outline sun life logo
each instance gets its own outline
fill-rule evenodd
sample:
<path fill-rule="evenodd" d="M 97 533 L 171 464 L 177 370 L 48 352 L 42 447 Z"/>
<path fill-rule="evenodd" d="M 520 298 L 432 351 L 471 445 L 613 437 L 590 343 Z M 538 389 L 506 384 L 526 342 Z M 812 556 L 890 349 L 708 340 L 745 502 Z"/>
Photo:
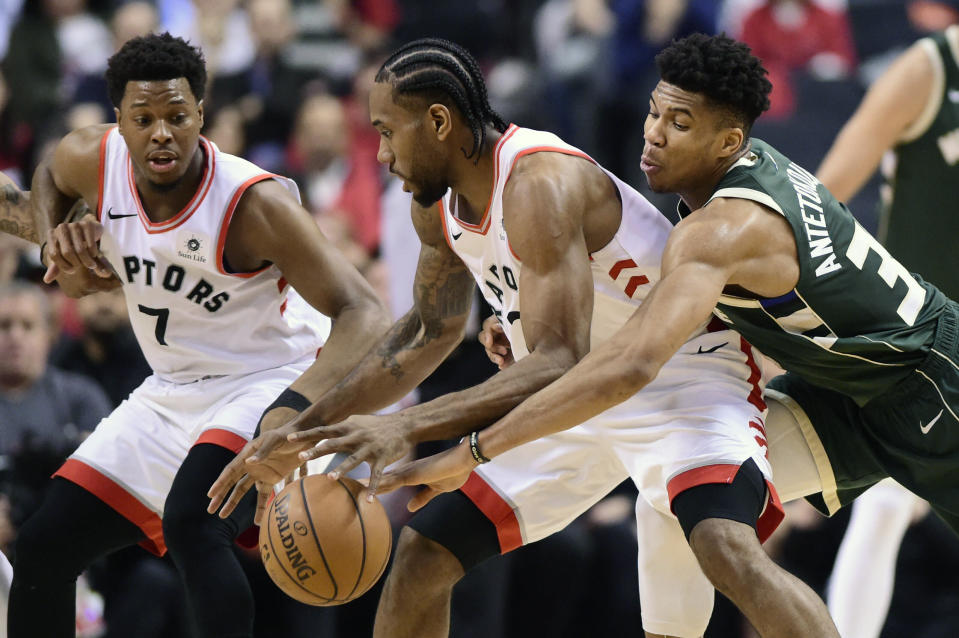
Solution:
<path fill-rule="evenodd" d="M 203 244 L 201 239 L 192 234 L 181 244 L 187 251 L 179 250 L 177 251 L 178 255 L 183 258 L 202 263 L 207 261 L 206 257 L 199 253 L 200 250 Z"/>

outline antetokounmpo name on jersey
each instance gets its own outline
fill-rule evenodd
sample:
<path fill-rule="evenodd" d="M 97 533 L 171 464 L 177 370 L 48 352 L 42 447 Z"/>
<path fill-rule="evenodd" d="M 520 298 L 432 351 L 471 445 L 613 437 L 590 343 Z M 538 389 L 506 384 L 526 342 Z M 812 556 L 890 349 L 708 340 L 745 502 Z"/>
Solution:
<path fill-rule="evenodd" d="M 830 235 L 825 220 L 822 202 L 817 189 L 819 182 L 812 174 L 794 163 L 790 163 L 787 169 L 787 174 L 797 195 L 801 214 L 808 240 L 811 259 L 826 258 L 818 264 L 815 269 L 816 277 L 842 269 L 841 264 L 837 263 Z"/>
<path fill-rule="evenodd" d="M 193 286 L 184 286 L 186 277 L 186 270 L 182 267 L 175 264 L 166 265 L 161 269 L 155 261 L 141 258 L 137 256 L 126 256 L 122 257 L 127 283 L 140 282 L 148 286 L 156 286 L 172 293 L 179 293 L 184 292 L 187 299 L 203 307 L 211 313 L 219 310 L 230 299 L 229 292 L 216 292 L 212 284 L 201 278 Z"/>

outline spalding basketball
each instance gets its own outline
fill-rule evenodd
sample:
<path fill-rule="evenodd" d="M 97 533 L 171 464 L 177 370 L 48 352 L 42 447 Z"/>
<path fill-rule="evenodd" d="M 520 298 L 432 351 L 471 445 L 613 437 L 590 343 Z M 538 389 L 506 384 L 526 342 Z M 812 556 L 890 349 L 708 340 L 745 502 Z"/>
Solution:
<path fill-rule="evenodd" d="M 392 537 L 389 519 L 379 501 L 367 502 L 364 486 L 348 477 L 335 480 L 320 474 L 304 477 L 287 485 L 272 501 L 265 523 L 261 526 L 259 539 L 262 561 L 270 577 L 287 595 L 301 602 L 317 606 L 338 605 L 354 599 L 366 592 L 382 575 L 389 559 Z"/>

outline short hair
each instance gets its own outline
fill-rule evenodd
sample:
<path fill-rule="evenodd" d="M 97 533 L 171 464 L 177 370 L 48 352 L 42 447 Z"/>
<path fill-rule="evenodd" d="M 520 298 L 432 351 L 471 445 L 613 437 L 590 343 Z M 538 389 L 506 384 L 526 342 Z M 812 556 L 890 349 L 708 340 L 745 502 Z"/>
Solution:
<path fill-rule="evenodd" d="M 179 37 L 175 37 L 168 33 L 162 33 L 133 38 L 126 42 L 114 55 L 109 58 L 106 78 L 110 100 L 118 109 L 129 81 L 146 81 L 169 80 L 184 77 L 187 81 L 194 96 L 198 102 L 203 99 L 207 77 L 204 57 L 201 50 Z"/>
<path fill-rule="evenodd" d="M 508 126 L 489 104 L 486 85 L 477 61 L 465 48 L 443 39 L 425 38 L 410 42 L 393 52 L 383 64 L 375 77 L 375 82 L 390 82 L 394 92 L 394 97 L 408 95 L 421 97 L 457 109 L 471 127 L 475 145 L 465 157 L 472 157 L 480 152 L 486 139 L 486 125 L 492 126 L 498 132 L 505 132 Z"/>
<path fill-rule="evenodd" d="M 749 47 L 722 34 L 713 36 L 697 33 L 672 42 L 657 55 L 655 59 L 661 79 L 686 91 L 703 94 L 710 102 L 726 109 L 737 119 L 743 123 L 747 137 L 754 122 L 770 105 L 768 96 L 773 86 L 766 76 L 767 71 L 757 57 L 753 56 Z"/>

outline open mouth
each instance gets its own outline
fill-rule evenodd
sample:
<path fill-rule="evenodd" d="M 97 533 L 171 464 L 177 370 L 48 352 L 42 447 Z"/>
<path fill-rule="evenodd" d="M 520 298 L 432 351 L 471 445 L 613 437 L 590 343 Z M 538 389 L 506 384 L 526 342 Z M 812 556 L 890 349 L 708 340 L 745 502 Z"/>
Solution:
<path fill-rule="evenodd" d="M 164 173 L 173 170 L 177 163 L 177 159 L 175 155 L 169 154 L 158 154 L 160 153 L 148 156 L 148 164 L 153 171 L 160 173 Z"/>

